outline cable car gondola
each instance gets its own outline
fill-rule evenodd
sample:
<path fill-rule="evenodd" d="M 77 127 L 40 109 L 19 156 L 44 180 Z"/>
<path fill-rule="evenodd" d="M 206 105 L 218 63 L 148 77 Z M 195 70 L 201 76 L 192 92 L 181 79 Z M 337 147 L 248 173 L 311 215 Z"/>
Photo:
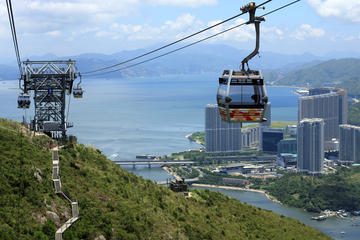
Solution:
<path fill-rule="evenodd" d="M 73 88 L 73 94 L 74 98 L 82 98 L 83 96 L 83 92 L 85 91 L 83 91 L 81 86 L 80 85 L 82 81 L 82 76 L 80 72 L 78 74 L 80 78 L 80 82 L 78 83 L 76 87 Z"/>
<path fill-rule="evenodd" d="M 252 2 L 241 8 L 243 13 L 249 12 L 250 19 L 247 23 L 254 23 L 256 32 L 256 47 L 254 51 L 242 61 L 242 68 L 240 71 L 228 70 L 223 71 L 223 75 L 219 79 L 219 86 L 217 96 L 217 102 L 221 118 L 226 121 L 231 122 L 241 122 L 239 123 L 247 122 L 251 123 L 256 122 L 263 122 L 267 120 L 264 117 L 265 110 L 267 106 L 268 98 L 264 84 L 264 80 L 260 71 L 254 70 L 250 70 L 248 65 L 248 61 L 257 54 L 259 49 L 260 27 L 260 23 L 266 19 L 259 17 L 255 17 L 255 14 L 257 7 L 254 2 Z M 245 64 L 249 68 L 245 71 Z"/>
<path fill-rule="evenodd" d="M 17 101 L 18 103 L 18 108 L 28 109 L 30 106 L 31 101 L 30 100 L 30 95 L 27 93 L 21 93 L 21 95 L 20 93 Z"/>
<path fill-rule="evenodd" d="M 73 88 L 73 94 L 74 98 L 82 98 L 83 96 L 83 91 L 81 87 L 79 86 L 77 86 Z"/>
<path fill-rule="evenodd" d="M 261 72 L 257 71 L 243 71 L 225 70 L 221 78 L 219 78 L 219 85 L 217 97 L 218 106 L 221 117 L 223 120 L 231 122 L 262 122 L 267 120 L 263 118 L 268 99 Z"/>

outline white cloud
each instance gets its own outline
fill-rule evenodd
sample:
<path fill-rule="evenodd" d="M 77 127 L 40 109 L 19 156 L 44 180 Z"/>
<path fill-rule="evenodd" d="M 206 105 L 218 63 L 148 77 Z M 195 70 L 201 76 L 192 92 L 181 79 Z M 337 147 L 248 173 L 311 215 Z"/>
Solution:
<path fill-rule="evenodd" d="M 112 32 L 104 31 L 99 31 L 95 33 L 95 36 L 98 37 L 108 37 L 113 36 L 113 33 Z"/>
<path fill-rule="evenodd" d="M 67 30 L 73 30 L 80 27 L 81 28 L 87 26 L 99 26 L 113 22 L 121 17 L 130 15 L 136 13 L 138 8 L 141 5 L 140 0 L 105 0 L 94 0 L 90 1 L 84 0 L 18 0 L 13 2 L 13 8 L 16 26 L 19 33 L 27 35 L 51 32 L 54 28 L 60 31 Z M 0 8 L 0 24 L 3 25 L 8 24 L 6 8 L 1 3 Z"/>
<path fill-rule="evenodd" d="M 190 14 L 184 14 L 172 21 L 166 21 L 161 25 L 157 26 L 146 24 L 141 25 L 123 24 L 116 23 L 111 25 L 108 30 L 112 32 L 112 39 L 116 40 L 121 39 L 132 40 L 130 41 L 139 40 L 166 41 L 173 40 L 183 37 L 196 31 L 202 28 L 204 24 L 200 21 Z"/>
<path fill-rule="evenodd" d="M 72 31 L 72 35 L 74 36 L 86 34 L 91 32 L 95 32 L 99 31 L 99 27 L 86 27 L 86 28 L 76 31 Z"/>
<path fill-rule="evenodd" d="M 290 36 L 298 40 L 304 40 L 308 38 L 319 38 L 325 35 L 325 30 L 324 30 L 320 28 L 313 28 L 311 25 L 307 24 L 303 24 L 299 27 L 301 28 L 297 30 Z"/>
<path fill-rule="evenodd" d="M 78 34 L 86 34 L 79 29 L 90 27 L 97 27 L 102 28 L 111 25 L 113 30 L 118 28 L 121 17 L 132 16 L 140 13 L 139 8 L 145 6 L 172 6 L 195 7 L 216 5 L 218 0 L 119 0 L 90 0 L 18 0 L 13 2 L 13 8 L 18 32 L 24 36 L 40 34 L 49 34 L 55 29 L 66 35 L 66 31 L 75 32 Z M 192 24 L 195 24 L 193 15 L 187 14 L 176 20 L 167 23 L 175 29 L 184 29 L 184 27 L 188 27 Z M 8 23 L 5 4 L 0 4 L 0 28 L 6 28 Z M 103 33 L 99 33 L 96 35 L 103 35 Z M 135 30 L 140 31 L 137 27 Z"/>
<path fill-rule="evenodd" d="M 201 21 L 191 14 L 185 14 L 172 21 L 166 21 L 163 25 L 156 26 L 145 24 L 141 25 L 121 24 L 118 23 L 110 25 L 106 32 L 99 32 L 95 35 L 98 37 L 111 37 L 111 39 L 116 40 L 122 39 L 128 41 L 133 41 L 146 40 L 156 42 L 170 42 L 182 38 L 207 27 L 212 26 L 220 22 L 221 21 L 213 21 L 206 23 Z M 243 24 L 242 26 L 207 40 L 208 42 L 213 43 L 226 41 L 237 42 L 246 42 L 255 40 L 255 30 L 254 25 L 246 25 L 244 24 L 247 20 L 239 18 L 233 24 L 221 25 L 211 29 L 188 40 L 188 42 L 193 42 L 221 32 L 227 29 Z M 262 39 L 274 40 L 283 39 L 284 31 L 276 27 L 261 27 L 262 35 Z"/>
<path fill-rule="evenodd" d="M 241 25 L 240 27 L 235 28 L 232 30 L 218 36 L 212 39 L 211 41 L 214 42 L 221 40 L 226 41 L 230 41 L 243 42 L 254 41 L 256 37 L 255 28 L 253 24 L 247 25 L 244 24 L 247 20 L 240 18 L 235 21 L 235 24 L 227 25 L 221 25 L 209 31 L 208 35 L 216 34 L 227 29 L 235 27 Z M 261 40 L 272 40 L 283 39 L 284 31 L 276 27 L 271 27 L 261 26 Z M 212 21 L 214 22 L 209 22 L 208 26 L 213 25 L 221 21 Z"/>
<path fill-rule="evenodd" d="M 345 36 L 343 39 L 346 41 L 350 41 L 355 40 L 355 36 L 351 35 L 349 36 Z"/>
<path fill-rule="evenodd" d="M 55 31 L 50 31 L 45 33 L 46 35 L 53 36 L 60 36 L 61 34 L 61 32 L 57 30 L 53 30 Z"/>
<path fill-rule="evenodd" d="M 276 27 L 262 27 L 260 31 L 261 31 L 261 38 L 263 39 L 272 40 L 283 39 L 284 34 L 284 30 L 282 30 Z"/>
<path fill-rule="evenodd" d="M 186 14 L 179 17 L 174 21 L 168 21 L 164 24 L 166 24 L 166 28 L 173 29 L 171 30 L 176 30 L 180 31 L 186 28 L 195 24 L 195 16 L 194 16 L 190 14 Z"/>
<path fill-rule="evenodd" d="M 360 21 L 360 1 L 358 0 L 345 0 L 347 1 L 339 0 L 308 0 L 309 4 L 313 7 L 320 16 L 325 17 L 333 17 L 341 19 L 350 22 L 359 23 Z"/>
<path fill-rule="evenodd" d="M 148 0 L 149 4 L 154 5 L 159 5 L 176 6 L 191 7 L 196 8 L 194 7 L 208 6 L 215 5 L 217 4 L 217 0 Z"/>

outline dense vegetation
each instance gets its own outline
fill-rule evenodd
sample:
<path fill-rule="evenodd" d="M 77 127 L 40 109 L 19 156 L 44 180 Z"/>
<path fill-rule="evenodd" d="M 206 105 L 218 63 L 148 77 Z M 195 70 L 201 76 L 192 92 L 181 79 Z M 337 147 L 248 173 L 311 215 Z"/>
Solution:
<path fill-rule="evenodd" d="M 204 145 L 205 145 L 205 133 L 203 132 L 196 132 L 192 134 L 191 137 L 191 138 L 193 141 L 197 141 Z"/>
<path fill-rule="evenodd" d="M 297 123 L 298 122 L 286 121 L 272 121 L 271 124 L 271 128 L 280 129 L 285 129 L 287 125 L 296 125 Z M 248 129 L 246 128 L 251 128 L 256 127 L 259 125 L 257 124 L 247 124 L 246 126 L 245 124 L 243 128 Z"/>
<path fill-rule="evenodd" d="M 283 177 L 275 180 L 268 180 L 267 184 L 261 188 L 268 191 L 271 195 L 275 197 L 283 203 L 287 205 L 305 209 L 309 211 L 317 212 L 328 209 L 333 210 L 345 209 L 349 211 L 360 210 L 360 167 L 354 167 L 350 168 L 339 168 L 335 174 L 312 176 L 303 174 L 289 173 L 285 173 Z"/>
<path fill-rule="evenodd" d="M 245 177 L 241 176 L 231 176 L 227 174 L 221 173 L 211 172 L 207 170 L 203 169 L 202 171 L 204 174 L 202 178 L 201 177 L 197 183 L 208 184 L 216 185 L 231 186 L 239 186 L 239 184 L 235 184 L 227 183 L 223 181 L 223 178 L 245 179 L 246 179 Z"/>
<path fill-rule="evenodd" d="M 235 161 L 240 161 L 236 157 L 249 157 L 250 160 L 253 157 L 269 155 L 256 149 L 250 149 L 239 152 L 235 152 L 215 153 L 205 153 L 205 151 L 201 151 L 193 150 L 183 152 L 175 153 L 174 153 L 170 156 L 166 157 L 166 160 L 185 160 L 194 161 L 196 166 L 197 165 L 207 165 L 211 164 L 214 165 L 214 164 L 218 165 L 222 164 L 231 163 Z M 234 157 L 233 159 L 229 159 L 223 158 L 225 156 L 229 156 Z"/>
<path fill-rule="evenodd" d="M 190 167 L 171 167 L 172 171 L 175 171 L 177 175 L 181 177 L 186 179 L 190 179 L 197 178 L 199 175 L 200 174 L 198 170 L 194 168 Z"/>
<path fill-rule="evenodd" d="M 354 104 L 350 106 L 349 105 L 348 112 L 348 123 L 354 125 L 360 126 L 360 103 L 356 103 L 358 104 Z"/>
<path fill-rule="evenodd" d="M 283 75 L 278 79 L 277 78 L 276 84 L 282 85 L 305 86 L 309 85 L 318 87 L 331 86 L 340 87 L 346 89 L 350 95 L 360 95 L 360 59 L 350 58 L 345 59 L 340 59 L 332 60 L 309 66 L 287 73 Z"/>
<path fill-rule="evenodd" d="M 129 173 L 110 161 L 96 149 L 78 144 L 68 144 L 60 152 L 61 175 L 63 188 L 78 200 L 81 218 L 64 234 L 64 239 L 93 239 L 101 234 L 108 239 L 330 239 L 326 235 L 297 221 L 240 202 L 218 193 L 205 190 L 194 190 L 190 199 L 175 193 L 163 187 Z M 68 218 L 70 209 L 67 202 L 61 199 L 54 193 L 51 177 L 51 154 L 48 150 L 50 139 L 44 136 L 32 136 L 16 123 L 0 119 L 0 207 L 0 240 L 15 239 L 54 239 L 55 222 L 47 216 L 46 211 L 51 211 L 59 215 L 62 224 Z"/>

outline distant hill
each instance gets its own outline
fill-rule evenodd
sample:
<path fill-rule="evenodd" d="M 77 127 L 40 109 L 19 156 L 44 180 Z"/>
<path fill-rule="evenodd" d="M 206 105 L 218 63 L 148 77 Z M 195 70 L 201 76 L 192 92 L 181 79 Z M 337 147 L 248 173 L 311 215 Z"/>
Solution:
<path fill-rule="evenodd" d="M 252 50 L 241 50 L 226 45 L 212 44 L 200 44 L 169 55 L 147 63 L 128 69 L 103 76 L 92 76 L 101 78 L 120 77 L 159 76 L 173 74 L 195 74 L 207 72 L 217 72 L 221 73 L 223 69 L 239 69 L 242 59 L 248 55 Z M 37 56 L 27 57 L 32 60 L 76 59 L 78 70 L 84 72 L 115 64 L 142 54 L 159 47 L 159 45 L 150 48 L 127 51 L 123 51 L 108 55 L 95 53 L 89 53 L 71 56 L 59 57 L 52 54 L 48 54 L 41 56 Z M 292 69 L 296 67 L 312 61 L 324 60 L 324 59 L 307 53 L 300 55 L 288 55 L 264 51 L 260 51 L 260 57 L 255 57 L 249 64 L 252 69 L 260 69 L 265 72 L 269 70 L 280 69 Z M 170 48 L 142 58 L 128 64 L 122 65 L 124 66 L 148 59 L 174 49 Z M 4 71 L 0 70 L 0 78 L 8 78 Z M 10 67 L 16 68 L 13 62 Z"/>
<path fill-rule="evenodd" d="M 318 57 L 307 53 L 300 55 L 290 55 L 261 51 L 260 57 L 254 57 L 249 64 L 252 69 L 262 69 L 266 82 L 279 85 L 306 86 L 333 86 L 342 87 L 348 90 L 351 95 L 360 95 L 360 59 L 356 58 L 346 58 L 329 60 L 329 56 L 325 57 Z M 94 78 L 103 78 L 144 77 L 186 74 L 198 74 L 211 72 L 215 72 L 221 74 L 224 69 L 239 69 L 242 59 L 249 54 L 250 50 L 240 50 L 226 45 L 210 44 L 200 44 L 138 66 L 131 68 L 104 75 L 99 75 L 85 76 L 88 80 Z M 140 55 L 158 47 L 157 45 L 150 48 L 127 51 L 123 51 L 108 55 L 96 53 L 89 53 L 72 56 L 68 56 L 60 58 L 52 54 L 47 54 L 43 56 L 34 56 L 28 58 L 31 60 L 38 60 L 43 59 L 47 60 L 68 59 L 73 59 L 77 61 L 77 70 L 81 72 L 85 72 L 111 65 L 121 62 Z M 13 64 L 8 66 L 0 65 L 0 79 L 18 79 L 17 67 Z M 174 47 L 158 52 L 124 65 L 119 66 L 119 68 L 145 60 L 174 49 Z M 341 53 L 334 53 L 333 56 L 341 56 Z"/>
<path fill-rule="evenodd" d="M 241 202 L 218 193 L 207 190 L 192 190 L 191 197 L 186 198 L 152 182 L 128 172 L 109 160 L 96 149 L 79 144 L 68 144 L 59 152 L 62 187 L 70 196 L 76 197 L 79 203 L 80 219 L 65 232 L 64 239 L 101 239 L 101 235 L 108 239 L 250 239 L 329 239 L 331 238 L 300 222 Z M 0 240 L 23 239 L 53 239 L 55 230 L 71 216 L 69 203 L 55 194 L 51 177 L 51 154 L 48 148 L 51 140 L 45 136 L 33 136 L 16 122 L 0 119 Z"/>
<path fill-rule="evenodd" d="M 241 60 L 248 55 L 250 51 L 241 50 L 225 45 L 205 45 L 194 46 L 175 53 L 130 69 L 125 70 L 107 75 L 105 77 L 153 76 L 167 75 L 172 74 L 195 74 L 207 72 L 217 72 L 221 73 L 225 69 L 239 69 L 241 64 Z M 298 66 L 310 61 L 318 60 L 320 58 L 310 54 L 298 55 L 288 55 L 269 52 L 261 52 L 261 57 L 255 57 L 250 63 L 250 67 L 253 69 L 271 70 Z M 72 57 L 78 60 L 78 68 L 85 72 L 90 70 L 99 68 L 123 61 L 147 52 L 152 49 L 143 49 L 131 51 L 124 51 L 110 55 L 89 54 Z M 134 63 L 156 56 L 166 51 L 162 51 L 133 62 Z"/>
<path fill-rule="evenodd" d="M 304 66 L 286 73 L 277 72 L 273 72 L 272 75 L 268 74 L 269 80 L 273 82 L 278 85 L 307 86 L 323 87 L 328 86 L 340 87 L 346 89 L 350 95 L 360 95 L 360 59 L 354 58 L 346 58 L 344 59 L 336 59 L 318 63 L 314 62 L 312 64 Z"/>

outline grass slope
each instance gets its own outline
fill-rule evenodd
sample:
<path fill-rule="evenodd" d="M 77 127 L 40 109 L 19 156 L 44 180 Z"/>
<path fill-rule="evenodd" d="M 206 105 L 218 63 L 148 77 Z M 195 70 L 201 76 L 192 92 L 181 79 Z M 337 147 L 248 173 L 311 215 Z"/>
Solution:
<path fill-rule="evenodd" d="M 286 121 L 271 121 L 271 128 L 280 129 L 285 129 L 287 125 L 296 125 L 297 123 L 298 122 Z M 253 128 L 259 126 L 259 124 L 255 123 L 257 124 L 248 124 L 243 126 L 244 129 L 251 128 Z"/>
<path fill-rule="evenodd" d="M 81 219 L 74 224 L 64 235 L 64 239 L 93 239 L 101 234 L 108 239 L 330 239 L 329 237 L 297 221 L 240 202 L 218 193 L 205 190 L 194 190 L 192 198 L 185 198 L 163 187 L 129 173 L 110 161 L 96 149 L 79 144 L 66 146 L 60 153 L 61 178 L 63 187 L 71 196 L 76 197 L 79 203 Z M 48 149 L 49 139 L 45 137 L 29 137 L 27 132 L 20 134 L 21 127 L 16 123 L 0 119 L 0 207 L 0 239 L 53 239 L 55 228 L 54 222 L 46 217 L 46 210 L 56 212 L 60 217 L 62 224 L 66 220 L 70 210 L 68 203 L 54 194 L 51 178 L 51 154 Z"/>

